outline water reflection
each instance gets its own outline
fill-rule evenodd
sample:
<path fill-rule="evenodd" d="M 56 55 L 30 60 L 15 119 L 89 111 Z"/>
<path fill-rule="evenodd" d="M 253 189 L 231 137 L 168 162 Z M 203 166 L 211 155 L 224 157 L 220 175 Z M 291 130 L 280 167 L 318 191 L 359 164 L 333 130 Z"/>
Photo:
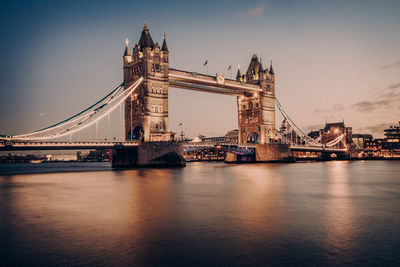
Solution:
<path fill-rule="evenodd" d="M 325 162 L 327 163 L 230 165 L 217 163 L 194 163 L 183 169 L 149 169 L 97 172 L 30 174 L 0 177 L 0 255 L 3 265 L 98 265 L 192 266 L 221 265 L 237 266 L 296 265 L 300 262 L 304 265 L 351 265 L 360 263 L 364 266 L 380 264 L 388 265 L 400 262 L 398 250 L 400 246 L 399 234 L 400 216 L 394 216 L 400 209 L 400 184 L 395 176 L 400 172 L 400 164 L 351 162 Z"/>
<path fill-rule="evenodd" d="M 351 263 L 354 259 L 355 255 L 351 255 L 344 260 L 347 262 L 339 262 L 337 256 L 349 251 L 357 245 L 353 235 L 357 232 L 355 222 L 356 211 L 353 207 L 350 192 L 350 179 L 348 172 L 350 162 L 346 161 L 337 161 L 327 164 L 328 184 L 328 192 L 329 196 L 327 199 L 325 211 L 326 211 L 324 240 L 325 246 L 329 252 L 328 254 L 330 259 L 337 264 Z"/>

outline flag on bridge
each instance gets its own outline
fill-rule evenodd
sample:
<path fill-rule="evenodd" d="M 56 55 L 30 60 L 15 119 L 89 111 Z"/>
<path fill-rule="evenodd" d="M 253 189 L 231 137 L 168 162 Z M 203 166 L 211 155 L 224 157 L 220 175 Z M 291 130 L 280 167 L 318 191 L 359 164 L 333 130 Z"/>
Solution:
<path fill-rule="evenodd" d="M 232 65 L 230 65 L 227 70 L 230 71 L 232 67 Z"/>
<path fill-rule="evenodd" d="M 207 58 L 203 65 L 204 66 L 206 66 L 208 63 L 208 61 Z"/>

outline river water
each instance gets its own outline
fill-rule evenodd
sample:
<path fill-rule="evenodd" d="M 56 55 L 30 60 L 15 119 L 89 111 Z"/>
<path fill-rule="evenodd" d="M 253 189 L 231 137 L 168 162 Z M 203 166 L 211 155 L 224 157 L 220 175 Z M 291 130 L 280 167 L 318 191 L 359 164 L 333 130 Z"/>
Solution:
<path fill-rule="evenodd" d="M 343 265 L 360 266 L 400 266 L 400 161 L 333 161 L 327 162 L 284 164 L 249 164 L 235 165 L 220 163 L 189 163 L 185 169 L 146 169 L 113 171 L 108 163 L 0 164 L 0 266 L 14 265 L 79 266 L 83 265 L 146 266 L 270 266 L 284 265 L 325 266 Z"/>

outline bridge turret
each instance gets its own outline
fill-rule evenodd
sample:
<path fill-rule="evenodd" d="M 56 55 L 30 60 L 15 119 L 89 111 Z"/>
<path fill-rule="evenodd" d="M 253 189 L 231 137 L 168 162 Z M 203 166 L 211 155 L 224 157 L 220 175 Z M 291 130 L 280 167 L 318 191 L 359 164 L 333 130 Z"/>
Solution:
<path fill-rule="evenodd" d="M 240 70 L 240 66 L 238 63 L 238 69 L 236 77 L 237 82 L 238 81 L 242 81 L 242 75 Z"/>
<path fill-rule="evenodd" d="M 168 49 L 166 41 L 166 35 L 164 32 L 163 37 L 163 42 L 162 46 L 161 51 L 168 52 Z"/>
<path fill-rule="evenodd" d="M 130 63 L 132 60 L 131 54 L 129 48 L 129 42 L 128 38 L 126 38 L 125 43 L 125 48 L 123 58 L 124 56 L 124 60 L 126 63 Z"/>
<path fill-rule="evenodd" d="M 258 57 L 256 53 L 254 53 L 252 57 L 246 73 L 246 81 L 252 83 L 254 83 L 258 81 L 259 77 L 259 69 L 260 63 L 258 59 Z"/>
<path fill-rule="evenodd" d="M 262 64 L 262 60 L 260 57 L 259 66 L 259 79 L 264 72 L 264 70 Z"/>
<path fill-rule="evenodd" d="M 161 59 L 160 63 L 162 68 L 162 73 L 163 71 L 164 78 L 168 80 L 169 64 L 169 51 L 167 45 L 166 39 L 166 35 L 164 32 L 163 37 L 163 42 L 161 50 Z"/>
<path fill-rule="evenodd" d="M 275 75 L 272 64 L 272 60 L 270 63 L 269 74 L 271 75 Z"/>
<path fill-rule="evenodd" d="M 141 36 L 138 45 L 139 46 L 141 51 L 145 50 L 143 49 L 146 48 L 152 48 L 154 47 L 154 43 L 151 36 L 149 32 L 148 26 L 147 25 L 145 21 L 143 26 Z"/>

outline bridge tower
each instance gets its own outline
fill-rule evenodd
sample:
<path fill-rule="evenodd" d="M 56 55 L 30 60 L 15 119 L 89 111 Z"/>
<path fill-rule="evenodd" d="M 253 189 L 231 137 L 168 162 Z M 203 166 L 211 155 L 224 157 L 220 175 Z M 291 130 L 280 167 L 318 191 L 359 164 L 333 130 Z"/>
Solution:
<path fill-rule="evenodd" d="M 169 84 L 168 80 L 169 58 L 169 53 L 166 41 L 166 37 L 164 33 L 162 46 L 160 47 L 158 43 L 154 43 L 150 34 L 146 22 L 143 27 L 139 42 L 134 47 L 131 55 L 127 40 L 123 60 L 123 72 L 125 88 L 127 88 L 140 77 L 144 76 L 144 81 L 138 88 L 135 94 L 125 100 L 125 140 L 154 141 L 163 141 L 163 137 L 168 136 L 168 90 Z"/>
<path fill-rule="evenodd" d="M 271 141 L 275 136 L 275 74 L 271 63 L 269 69 L 263 69 L 261 59 L 259 60 L 257 55 L 254 53 L 252 57 L 246 73 L 242 75 L 239 68 L 236 78 L 238 81 L 255 84 L 259 84 L 262 89 L 262 92 L 253 94 L 248 93 L 242 96 L 237 96 L 238 114 L 239 138 L 239 144 L 251 143 L 266 144 L 273 142 Z"/>

